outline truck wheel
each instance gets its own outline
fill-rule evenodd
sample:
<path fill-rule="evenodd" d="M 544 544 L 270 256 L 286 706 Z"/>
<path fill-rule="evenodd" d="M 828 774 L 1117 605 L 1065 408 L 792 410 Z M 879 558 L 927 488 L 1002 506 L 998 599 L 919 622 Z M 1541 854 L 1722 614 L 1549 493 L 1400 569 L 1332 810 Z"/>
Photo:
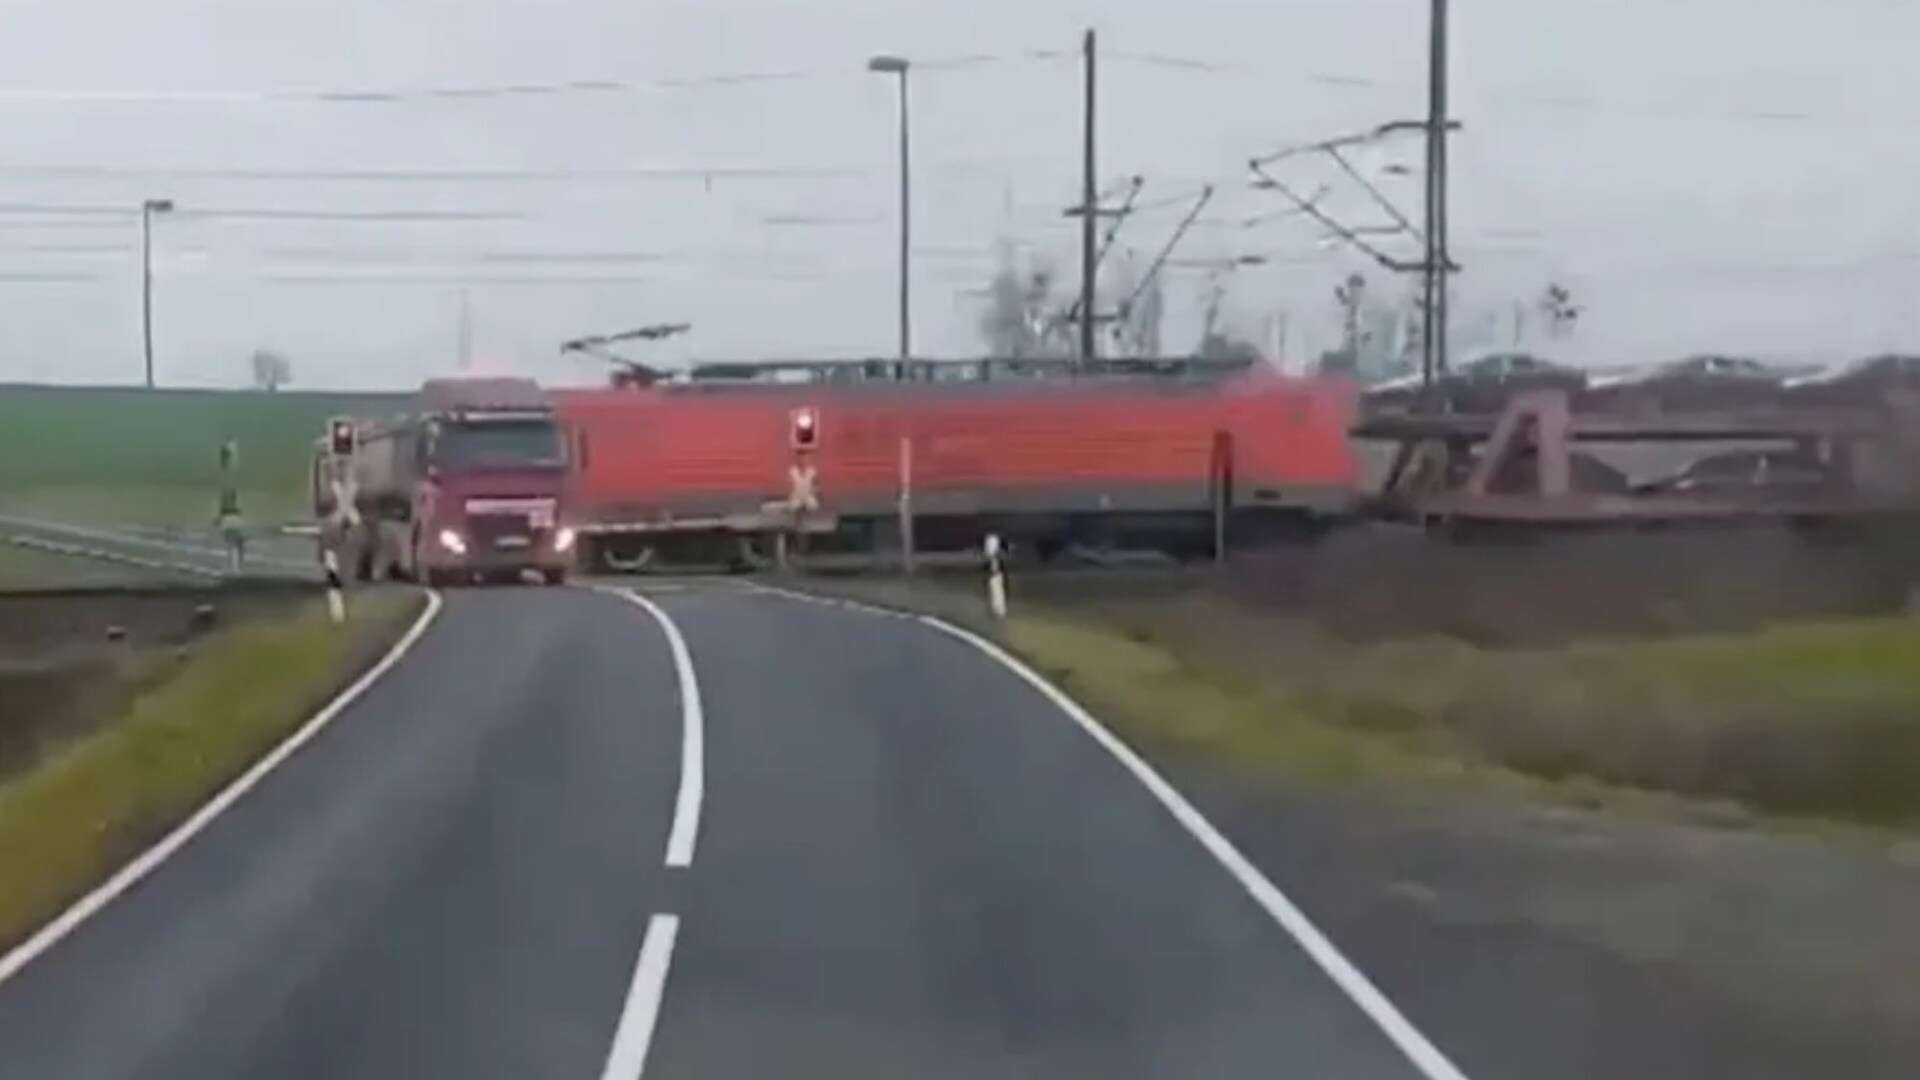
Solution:
<path fill-rule="evenodd" d="M 563 585 L 566 581 L 568 576 L 567 571 L 563 568 L 546 568 L 540 572 L 546 585 L 551 586 Z"/>
<path fill-rule="evenodd" d="M 425 570 L 421 576 L 427 586 L 431 588 L 440 589 L 449 587 L 455 583 L 456 579 L 454 572 L 446 570 L 429 568 Z"/>

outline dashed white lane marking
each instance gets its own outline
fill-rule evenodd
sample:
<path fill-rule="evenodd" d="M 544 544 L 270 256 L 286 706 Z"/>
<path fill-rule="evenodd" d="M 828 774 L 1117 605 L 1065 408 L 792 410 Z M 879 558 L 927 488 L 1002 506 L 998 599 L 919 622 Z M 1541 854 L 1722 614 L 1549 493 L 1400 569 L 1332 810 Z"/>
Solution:
<path fill-rule="evenodd" d="M 1145 761 L 1084 708 L 1012 654 L 986 638 L 932 616 L 918 615 L 912 619 L 975 647 L 1036 689 L 1122 764 L 1223 867 L 1250 896 L 1428 1080 L 1466 1080 L 1465 1075 L 1325 936 L 1312 921 L 1203 815 Z M 835 601 L 756 584 L 752 591 L 899 617 L 899 614 L 848 601 Z"/>
<path fill-rule="evenodd" d="M 381 659 L 292 734 L 161 839 L 0 959 L 1 984 L 80 926 L 85 921 L 154 870 L 263 779 L 271 771 L 307 743 L 402 659 L 436 618 L 443 604 L 440 594 L 429 591 L 427 606 L 409 629 Z"/>
<path fill-rule="evenodd" d="M 679 917 L 669 914 L 656 914 L 651 917 L 644 937 L 629 990 L 602 1075 L 602 1080 L 637 1080 L 642 1075 L 662 1002 L 679 925 Z"/>
<path fill-rule="evenodd" d="M 677 626 L 662 608 L 651 600 L 632 591 L 597 585 L 598 590 L 618 596 L 642 608 L 655 620 L 665 636 L 676 674 L 681 705 L 683 728 L 680 780 L 666 851 L 665 865 L 669 867 L 688 867 L 694 857 L 704 793 L 704 716 L 700 690 L 688 647 Z"/>

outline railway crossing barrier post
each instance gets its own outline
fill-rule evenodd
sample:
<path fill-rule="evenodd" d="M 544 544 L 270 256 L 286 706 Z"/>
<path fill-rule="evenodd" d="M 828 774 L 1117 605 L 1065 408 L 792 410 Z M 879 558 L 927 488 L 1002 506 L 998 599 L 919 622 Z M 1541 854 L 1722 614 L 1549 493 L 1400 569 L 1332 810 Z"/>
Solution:
<path fill-rule="evenodd" d="M 790 486 L 787 505 L 790 516 L 789 526 L 776 536 L 776 564 L 781 571 L 788 570 L 790 538 L 793 545 L 797 545 L 800 554 L 804 556 L 807 550 L 805 537 L 808 515 L 821 509 L 817 487 L 818 469 L 808 456 L 802 455 L 789 468 Z M 816 431 L 815 421 L 808 421 L 808 431 Z"/>
<path fill-rule="evenodd" d="M 899 450 L 899 481 L 900 485 L 898 510 L 903 574 L 910 576 L 915 573 L 915 547 L 911 501 L 912 485 L 912 445 L 909 437 L 901 436 Z"/>
<path fill-rule="evenodd" d="M 345 545 L 355 540 L 362 524 L 357 502 L 357 481 L 352 467 L 355 441 L 350 423 L 337 420 L 330 423 L 329 474 L 327 481 L 333 502 L 328 518 L 321 523 L 319 540 L 330 619 L 336 624 L 344 622 L 347 616 L 338 551 Z"/>
<path fill-rule="evenodd" d="M 1215 432 L 1212 449 L 1210 487 L 1213 534 L 1213 554 L 1216 565 L 1223 565 L 1227 558 L 1227 538 L 1228 520 L 1232 505 L 1233 455 L 1232 436 L 1228 431 Z"/>
<path fill-rule="evenodd" d="M 1008 612 L 1007 597 L 1004 567 L 1004 551 L 999 535 L 990 533 L 985 537 L 984 551 L 988 574 L 988 602 L 991 613 L 997 619 L 1004 619 Z"/>

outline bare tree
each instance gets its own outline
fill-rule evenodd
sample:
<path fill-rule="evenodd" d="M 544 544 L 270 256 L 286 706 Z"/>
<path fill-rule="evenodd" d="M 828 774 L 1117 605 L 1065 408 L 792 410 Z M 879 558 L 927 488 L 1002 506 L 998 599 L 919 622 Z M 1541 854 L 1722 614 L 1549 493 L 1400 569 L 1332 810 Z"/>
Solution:
<path fill-rule="evenodd" d="M 1341 315 L 1342 327 L 1342 341 L 1339 348 L 1322 353 L 1321 370 L 1351 373 L 1358 370 L 1367 334 L 1363 318 L 1367 295 L 1367 282 L 1362 274 L 1355 271 L 1334 288 L 1334 296 Z"/>
<path fill-rule="evenodd" d="M 1364 275 L 1356 272 L 1349 275 L 1335 290 L 1335 297 L 1342 314 L 1343 337 L 1342 348 L 1350 357 L 1358 358 L 1363 342 L 1363 317 L 1367 296 L 1367 283 Z"/>
<path fill-rule="evenodd" d="M 1253 343 L 1232 334 L 1215 331 L 1204 335 L 1195 354 L 1201 359 L 1216 361 L 1246 363 L 1258 363 L 1262 358 L 1259 347 Z"/>
<path fill-rule="evenodd" d="M 1558 283 L 1548 283 L 1536 305 L 1544 317 L 1549 338 L 1562 339 L 1571 333 L 1578 319 L 1584 311 L 1584 306 L 1574 303 L 1569 289 Z"/>
<path fill-rule="evenodd" d="M 1162 345 L 1161 329 L 1165 304 L 1161 278 L 1157 275 L 1143 283 L 1133 254 L 1130 250 L 1107 274 L 1106 288 L 1113 298 L 1109 305 L 1115 308 L 1111 332 L 1117 356 L 1154 357 L 1161 355 Z"/>
<path fill-rule="evenodd" d="M 1055 278 L 1050 266 L 1021 267 L 1010 243 L 999 245 L 996 270 L 982 294 L 987 302 L 979 318 L 979 330 L 985 349 L 990 356 L 1010 358 L 1051 357 L 1069 355 L 1071 330 L 1062 316 L 1063 306 L 1055 300 Z"/>
<path fill-rule="evenodd" d="M 253 384 L 258 388 L 270 392 L 276 391 L 282 386 L 292 383 L 291 362 L 287 357 L 271 350 L 261 348 L 254 351 L 250 358 Z"/>
<path fill-rule="evenodd" d="M 1163 353 L 1162 328 L 1165 306 L 1164 290 L 1161 279 L 1157 274 L 1143 289 L 1124 317 L 1124 325 L 1136 356 L 1157 357 Z"/>

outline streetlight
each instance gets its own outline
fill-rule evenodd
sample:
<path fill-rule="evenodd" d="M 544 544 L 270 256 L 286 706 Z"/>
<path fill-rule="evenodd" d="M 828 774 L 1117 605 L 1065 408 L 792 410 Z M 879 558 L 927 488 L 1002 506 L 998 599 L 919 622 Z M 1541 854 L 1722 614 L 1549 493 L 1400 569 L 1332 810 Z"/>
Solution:
<path fill-rule="evenodd" d="M 155 387 L 152 322 L 151 228 L 153 215 L 157 213 L 167 213 L 174 210 L 174 202 L 169 199 L 150 199 L 142 203 L 142 314 L 146 388 L 150 390 Z"/>
<path fill-rule="evenodd" d="M 900 206 L 899 287 L 899 353 L 902 377 L 911 352 L 910 279 L 910 178 L 908 86 L 909 61 L 898 56 L 880 55 L 870 59 L 867 66 L 871 72 L 898 76 L 899 98 Z"/>

